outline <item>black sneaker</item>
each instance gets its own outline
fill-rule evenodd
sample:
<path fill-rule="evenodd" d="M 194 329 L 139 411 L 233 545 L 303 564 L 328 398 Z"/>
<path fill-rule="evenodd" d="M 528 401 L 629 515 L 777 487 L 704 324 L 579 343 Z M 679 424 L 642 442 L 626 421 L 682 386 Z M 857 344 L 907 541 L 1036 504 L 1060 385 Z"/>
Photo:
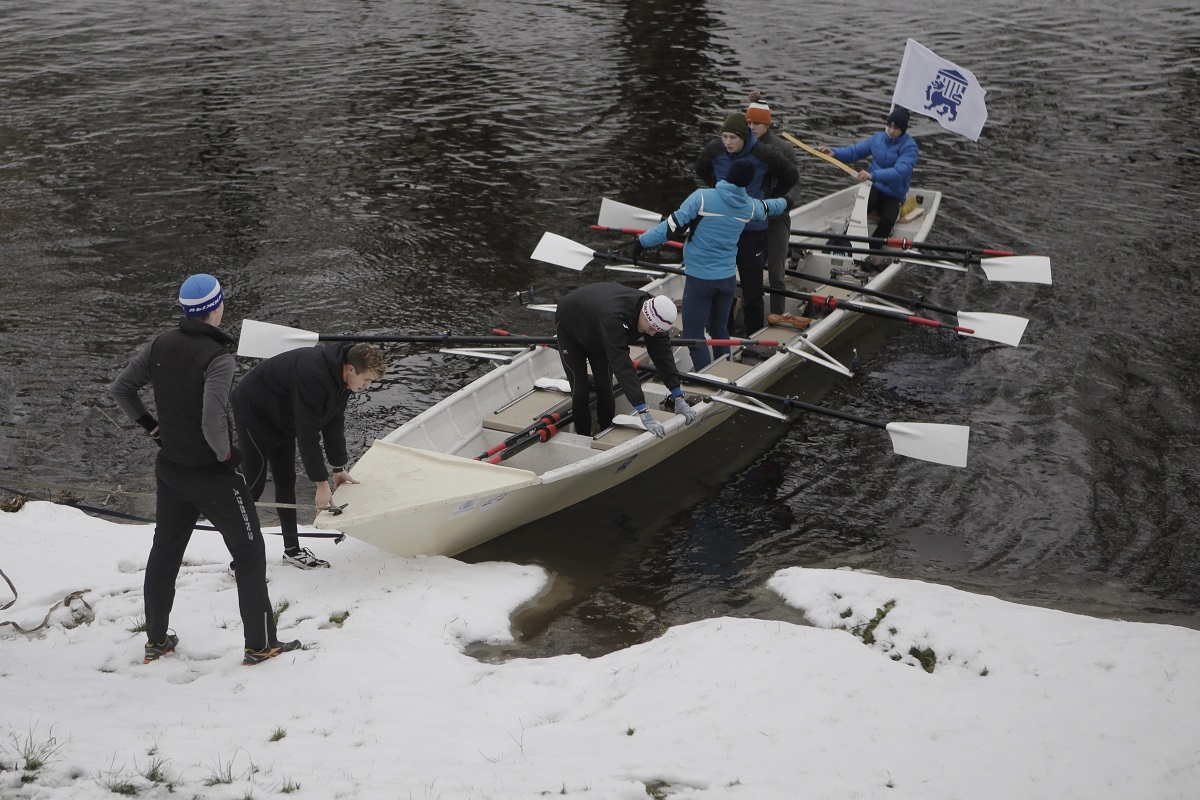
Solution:
<path fill-rule="evenodd" d="M 164 641 L 156 644 L 149 642 L 145 645 L 143 664 L 148 664 L 159 659 L 163 656 L 174 652 L 179 640 L 177 635 L 168 633 Z"/>
<path fill-rule="evenodd" d="M 330 568 L 329 562 L 318 558 L 307 548 L 301 548 L 295 551 L 284 551 L 282 562 L 303 569 Z"/>
<path fill-rule="evenodd" d="M 256 665 L 282 654 L 300 649 L 302 645 L 299 639 L 287 642 L 278 642 L 262 650 L 254 650 L 246 648 L 244 652 L 243 665 Z"/>

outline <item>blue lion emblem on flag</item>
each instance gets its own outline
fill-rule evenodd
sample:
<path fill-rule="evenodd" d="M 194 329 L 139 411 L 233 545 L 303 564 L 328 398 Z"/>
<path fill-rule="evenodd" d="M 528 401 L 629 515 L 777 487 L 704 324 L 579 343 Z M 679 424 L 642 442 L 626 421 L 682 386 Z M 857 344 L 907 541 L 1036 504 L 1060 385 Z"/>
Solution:
<path fill-rule="evenodd" d="M 959 71 L 948 69 L 941 69 L 926 89 L 926 99 L 930 104 L 923 106 L 926 111 L 932 110 L 940 116 L 949 113 L 948 121 L 952 122 L 957 119 L 959 106 L 970 83 Z"/>

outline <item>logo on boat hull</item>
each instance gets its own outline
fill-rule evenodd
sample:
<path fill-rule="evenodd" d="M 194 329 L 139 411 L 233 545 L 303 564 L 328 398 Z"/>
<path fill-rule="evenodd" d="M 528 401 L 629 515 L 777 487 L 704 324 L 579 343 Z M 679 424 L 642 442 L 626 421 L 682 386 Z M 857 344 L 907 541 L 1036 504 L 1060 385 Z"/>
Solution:
<path fill-rule="evenodd" d="M 637 455 L 633 455 L 620 464 L 613 473 L 613 475 L 619 475 L 629 467 L 634 461 L 637 457 Z"/>

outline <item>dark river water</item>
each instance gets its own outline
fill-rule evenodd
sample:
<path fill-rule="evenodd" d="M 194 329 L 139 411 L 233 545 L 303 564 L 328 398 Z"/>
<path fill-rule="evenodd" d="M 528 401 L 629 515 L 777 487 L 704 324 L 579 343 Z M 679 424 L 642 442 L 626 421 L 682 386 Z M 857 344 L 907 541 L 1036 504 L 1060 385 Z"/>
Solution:
<path fill-rule="evenodd" d="M 824 405 L 884 420 L 933 411 L 972 428 L 970 465 L 962 471 L 893 456 L 874 430 L 809 417 L 788 428 L 762 418 L 742 419 L 631 485 L 477 548 L 462 558 L 543 563 L 556 576 L 546 599 L 519 618 L 521 654 L 599 653 L 655 636 L 666 626 L 721 615 L 792 618 L 762 584 L 785 566 L 855 566 L 1084 613 L 1200 626 L 1199 300 L 1194 243 L 1200 238 L 1200 12 L 1193 3 L 935 1 L 886 12 L 877 4 L 665 0 L 389 1 L 147 3 L 7 0 L 0 8 L 0 479 L 152 490 L 152 448 L 116 411 L 104 389 L 139 344 L 173 324 L 179 282 L 197 270 L 216 274 L 228 288 L 227 331 L 246 317 L 327 332 L 550 332 L 550 319 L 522 307 L 515 295 L 532 288 L 547 301 L 605 275 L 596 266 L 578 275 L 529 260 L 545 230 L 605 248 L 619 241 L 590 231 L 602 196 L 666 212 L 695 187 L 691 163 L 728 111 L 744 109 L 747 89 L 761 89 L 780 126 L 811 144 L 846 144 L 880 129 L 908 36 L 974 72 L 988 90 L 989 119 L 977 144 L 916 115 L 911 129 L 922 149 L 916 184 L 946 193 L 933 239 L 1051 255 L 1054 286 L 1001 283 L 934 270 L 909 272 L 902 287 L 956 307 L 1026 316 L 1032 321 L 1019 349 L 878 321 L 855 326 L 863 371 L 853 380 L 809 375 L 778 386 Z M 395 346 L 384 386 L 353 403 L 348 430 L 353 452 L 488 369 L 478 362 Z M 805 200 L 844 186 L 842 172 L 802 155 Z M 112 508 L 149 516 L 151 500 L 119 495 Z M 336 548 L 316 546 L 337 567 Z"/>

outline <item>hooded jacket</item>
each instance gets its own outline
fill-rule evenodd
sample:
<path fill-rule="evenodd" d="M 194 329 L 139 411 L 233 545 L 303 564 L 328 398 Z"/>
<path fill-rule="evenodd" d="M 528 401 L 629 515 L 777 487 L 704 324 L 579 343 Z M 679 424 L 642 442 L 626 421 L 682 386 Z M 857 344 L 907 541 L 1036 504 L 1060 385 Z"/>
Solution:
<path fill-rule="evenodd" d="M 295 438 L 305 472 L 310 482 L 329 480 L 329 473 L 321 452 L 322 441 L 329 463 L 338 466 L 346 465 L 348 458 L 344 429 L 345 409 L 351 393 L 343 378 L 344 357 L 353 344 L 348 342 L 333 346 L 294 349 L 261 361 L 240 382 L 233 392 L 233 408 L 237 424 L 265 447 L 275 447 Z"/>
<path fill-rule="evenodd" d="M 871 155 L 871 162 L 868 168 L 874 187 L 887 196 L 904 201 L 911 185 L 913 172 L 919 156 L 919 147 L 911 136 L 905 133 L 894 139 L 882 131 L 856 144 L 833 149 L 833 157 L 845 163 L 852 163 Z"/>
<path fill-rule="evenodd" d="M 747 224 L 760 221 L 765 222 L 768 216 L 783 213 L 786 208 L 786 200 L 782 198 L 762 200 L 749 197 L 746 190 L 722 179 L 714 189 L 700 189 L 692 193 L 679 208 L 656 226 L 638 237 L 643 246 L 650 247 L 662 244 L 670 237 L 677 238 L 686 231 L 686 239 L 683 252 L 686 275 L 708 280 L 721 280 L 735 277 L 738 240 Z"/>
<path fill-rule="evenodd" d="M 694 168 L 700 180 L 710 187 L 714 187 L 724 179 L 732 163 L 739 159 L 749 159 L 755 170 L 755 178 L 745 189 L 751 198 L 764 199 L 787 196 L 798 182 L 798 170 L 794 159 L 789 159 L 776 147 L 760 141 L 751 130 L 742 150 L 733 154 L 728 152 L 721 139 L 712 140 L 702 149 Z M 756 220 L 745 227 L 750 230 L 764 230 L 767 224 L 766 220 Z"/>

